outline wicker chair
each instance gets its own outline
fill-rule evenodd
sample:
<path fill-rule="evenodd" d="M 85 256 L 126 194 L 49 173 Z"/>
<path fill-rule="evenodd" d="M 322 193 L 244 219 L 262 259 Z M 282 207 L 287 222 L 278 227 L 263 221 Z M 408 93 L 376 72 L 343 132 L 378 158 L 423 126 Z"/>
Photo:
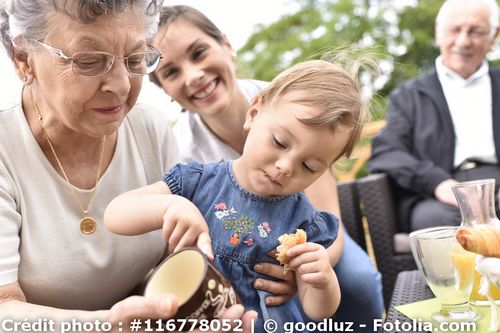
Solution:
<path fill-rule="evenodd" d="M 362 223 L 362 216 L 357 188 L 355 181 L 342 181 L 337 184 L 342 222 L 345 228 L 353 240 L 366 251 L 366 244 L 364 231 Z"/>
<path fill-rule="evenodd" d="M 378 269 L 382 275 L 384 302 L 388 307 L 398 272 L 417 269 L 408 245 L 404 247 L 394 245 L 401 243 L 401 239 L 408 244 L 408 235 L 398 231 L 398 225 L 389 180 L 386 174 L 375 174 L 362 178 L 358 179 L 356 183 L 360 201 L 366 217 Z"/>

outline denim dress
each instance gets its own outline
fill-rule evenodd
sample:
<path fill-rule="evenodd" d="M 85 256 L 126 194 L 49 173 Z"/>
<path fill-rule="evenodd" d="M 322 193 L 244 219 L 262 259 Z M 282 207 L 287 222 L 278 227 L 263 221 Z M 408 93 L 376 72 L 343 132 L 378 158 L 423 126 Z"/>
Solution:
<path fill-rule="evenodd" d="M 302 313 L 299 302 L 289 301 L 279 306 L 266 307 L 264 300 L 268 293 L 254 289 L 252 285 L 256 278 L 270 278 L 252 270 L 255 264 L 266 262 L 277 264 L 277 260 L 266 254 L 279 246 L 278 237 L 283 234 L 293 232 L 297 229 L 303 229 L 307 234 L 307 240 L 328 247 L 337 237 L 339 221 L 334 215 L 316 210 L 302 192 L 291 195 L 271 197 L 260 197 L 245 190 L 237 182 L 232 170 L 232 160 L 215 164 L 201 164 L 197 162 L 191 162 L 187 165 L 177 164 L 163 178 L 173 194 L 179 195 L 193 202 L 203 215 L 208 224 L 215 259 L 214 264 L 230 281 L 246 309 L 257 311 L 259 315 L 255 327 L 257 333 L 262 331 L 263 320 L 272 319 L 277 322 L 278 328 L 282 328 L 285 322 L 302 322 L 309 321 Z"/>

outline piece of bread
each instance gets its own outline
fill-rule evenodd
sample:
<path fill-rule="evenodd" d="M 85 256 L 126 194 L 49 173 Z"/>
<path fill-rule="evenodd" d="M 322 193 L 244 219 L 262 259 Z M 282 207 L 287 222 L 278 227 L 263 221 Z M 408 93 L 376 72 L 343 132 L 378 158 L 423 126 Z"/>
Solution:
<path fill-rule="evenodd" d="M 279 262 L 284 266 L 284 271 L 285 273 L 289 270 L 288 265 L 290 258 L 287 257 L 286 252 L 292 247 L 299 244 L 307 242 L 307 236 L 304 230 L 300 229 L 296 229 L 295 233 L 281 235 L 278 239 L 280 243 L 276 250 L 277 252 L 276 257 Z"/>
<path fill-rule="evenodd" d="M 500 258 L 500 227 L 496 226 L 473 227 L 472 228 L 462 227 L 457 230 L 456 237 L 459 242 L 465 250 L 479 254 L 488 257 L 493 257 Z"/>

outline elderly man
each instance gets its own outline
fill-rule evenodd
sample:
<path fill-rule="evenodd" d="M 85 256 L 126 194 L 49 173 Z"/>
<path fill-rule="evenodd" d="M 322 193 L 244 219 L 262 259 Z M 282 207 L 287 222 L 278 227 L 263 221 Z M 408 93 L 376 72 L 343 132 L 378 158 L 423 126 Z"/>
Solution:
<path fill-rule="evenodd" d="M 485 57 L 493 46 L 499 30 L 499 9 L 495 0 L 448 0 L 442 6 L 437 17 L 435 27 L 435 40 L 441 54 L 436 60 L 436 69 L 429 74 L 404 83 L 391 94 L 386 128 L 373 141 L 373 153 L 368 165 L 370 172 L 383 172 L 389 175 L 397 198 L 402 231 L 409 231 L 439 225 L 460 225 L 460 213 L 451 187 L 458 181 L 485 178 L 495 178 L 498 184 L 500 180 L 500 70 L 490 69 Z"/>

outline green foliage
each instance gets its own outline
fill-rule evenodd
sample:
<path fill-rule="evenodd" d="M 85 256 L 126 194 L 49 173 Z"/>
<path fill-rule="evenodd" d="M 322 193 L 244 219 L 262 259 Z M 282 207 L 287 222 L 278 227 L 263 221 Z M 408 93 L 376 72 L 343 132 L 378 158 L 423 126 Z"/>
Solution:
<path fill-rule="evenodd" d="M 406 6 L 399 15 L 398 29 L 400 33 L 394 38 L 394 43 L 405 51 L 400 54 L 394 52 L 390 54 L 394 58 L 393 67 L 393 71 L 391 74 L 391 78 L 379 93 L 384 96 L 388 94 L 392 90 L 403 81 L 409 78 L 421 75 L 432 69 L 439 52 L 438 48 L 434 44 L 434 24 L 437 13 L 443 1 L 425 0 L 420 0 L 417 7 Z"/>
<path fill-rule="evenodd" d="M 386 97 L 393 89 L 407 79 L 427 73 L 433 67 L 440 50 L 434 45 L 434 24 L 437 13 L 444 0 L 415 0 L 414 6 L 401 6 L 399 0 L 295 0 L 301 8 L 295 13 L 284 16 L 268 26 L 261 25 L 256 28 L 256 32 L 238 52 L 239 76 L 269 81 L 284 69 L 297 62 L 312 58 L 318 58 L 324 53 L 332 50 L 358 49 L 372 57 L 378 64 L 381 70 L 381 75 L 360 75 L 362 83 L 372 93 L 371 106 L 373 120 L 384 119 L 387 101 Z M 338 171 L 350 171 L 355 161 L 348 160 L 335 166 Z M 363 166 L 357 173 L 357 178 L 368 173 Z M 360 141 L 360 147 L 368 147 L 370 139 Z M 500 61 L 495 61 L 492 66 L 500 65 Z"/>
<path fill-rule="evenodd" d="M 268 26 L 261 25 L 256 28 L 256 32 L 239 51 L 238 61 L 239 65 L 239 75 L 268 81 L 284 69 L 297 62 L 311 58 L 319 58 L 321 54 L 329 50 L 355 47 L 368 52 L 380 65 L 382 75 L 378 77 L 372 75 L 369 82 L 363 82 L 372 92 L 376 92 L 374 104 L 378 106 L 385 106 L 384 98 L 401 82 L 429 71 L 434 65 L 435 59 L 439 52 L 434 45 L 434 21 L 443 0 L 418 0 L 414 6 L 397 7 L 397 0 L 296 0 L 301 7 L 297 12 L 283 17 Z M 384 118 L 384 110 L 376 107 L 375 119 Z"/>

